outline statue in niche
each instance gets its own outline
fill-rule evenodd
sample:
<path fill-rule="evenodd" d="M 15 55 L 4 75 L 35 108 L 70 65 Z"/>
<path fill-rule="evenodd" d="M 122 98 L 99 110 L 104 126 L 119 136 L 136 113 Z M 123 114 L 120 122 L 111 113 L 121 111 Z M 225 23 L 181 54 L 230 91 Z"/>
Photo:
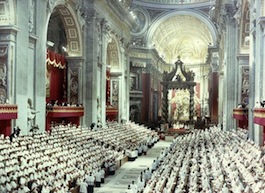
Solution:
<path fill-rule="evenodd" d="M 31 130 L 37 127 L 34 125 L 36 114 L 40 111 L 36 111 L 32 106 L 32 101 L 29 97 L 28 101 L 27 110 L 28 128 L 28 131 L 33 131 Z"/>
<path fill-rule="evenodd" d="M 45 81 L 46 87 L 46 97 L 50 97 L 50 73 L 47 65 L 46 73 L 46 77 Z"/>
<path fill-rule="evenodd" d="M 34 0 L 29 0 L 29 19 L 28 17 L 29 23 L 29 31 L 31 34 L 34 30 L 34 20 L 35 8 L 35 4 Z"/>
<path fill-rule="evenodd" d="M 98 96 L 97 98 L 97 125 L 99 126 L 103 125 L 102 124 L 101 118 L 102 120 L 101 113 L 102 113 L 101 108 L 100 98 Z"/>
<path fill-rule="evenodd" d="M 130 91 L 136 90 L 136 77 L 131 76 L 130 79 Z"/>

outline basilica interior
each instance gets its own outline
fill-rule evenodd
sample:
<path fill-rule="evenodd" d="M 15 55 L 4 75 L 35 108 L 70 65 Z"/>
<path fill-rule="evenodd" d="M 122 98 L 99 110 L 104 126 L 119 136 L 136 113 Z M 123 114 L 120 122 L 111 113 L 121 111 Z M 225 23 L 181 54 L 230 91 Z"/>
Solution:
<path fill-rule="evenodd" d="M 180 130 L 184 133 L 195 132 L 194 136 L 199 136 L 201 131 L 193 130 L 210 130 L 206 137 L 214 135 L 215 130 L 221 141 L 227 136 L 218 132 L 231 132 L 238 136 L 245 134 L 248 142 L 258 148 L 263 148 L 265 139 L 265 98 L 264 77 L 265 57 L 264 53 L 265 37 L 265 1 L 259 0 L 85 0 L 0 0 L 0 132 L 1 136 L 0 143 L 5 144 L 4 139 L 25 136 L 27 149 L 30 144 L 31 137 L 36 135 L 38 140 L 49 139 L 57 133 L 65 135 L 68 131 L 65 127 L 76 128 L 72 135 L 86 139 L 83 128 L 110 129 L 112 133 L 128 135 L 125 139 L 134 138 L 138 145 L 144 143 L 139 133 L 150 138 L 156 136 L 164 140 L 166 134 L 170 138 Z M 98 140 L 85 145 L 98 144 L 102 139 L 98 135 L 89 133 L 90 138 Z M 53 192 L 66 192 L 65 184 L 60 187 L 53 188 Z M 170 193 L 177 189 L 176 181 L 169 185 Z M 214 191 L 212 186 L 211 192 L 220 192 L 223 186 Z M 188 191 L 185 185 L 185 192 L 196 192 L 192 188 Z M 117 147 L 114 144 L 113 148 L 125 150 L 125 147 Z M 122 129 L 119 133 L 112 128 Z M 133 127 L 136 131 L 126 131 Z M 173 143 L 182 141 L 176 138 Z M 107 161 L 99 157 L 98 161 Z M 50 133 L 49 137 L 41 136 Z M 110 144 L 117 143 L 110 140 Z M 103 131 L 104 136 L 109 134 Z M 121 141 L 125 138 L 116 138 Z M 59 127 L 62 131 L 56 131 Z M 151 133 L 157 130 L 161 132 Z M 114 155 L 120 155 L 118 151 Z M 169 146 L 174 149 L 174 145 Z"/>

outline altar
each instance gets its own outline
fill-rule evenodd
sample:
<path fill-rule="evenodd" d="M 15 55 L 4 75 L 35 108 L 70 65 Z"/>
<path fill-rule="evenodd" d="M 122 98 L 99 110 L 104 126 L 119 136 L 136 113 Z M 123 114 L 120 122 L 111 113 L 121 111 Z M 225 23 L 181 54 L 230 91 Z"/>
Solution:
<path fill-rule="evenodd" d="M 0 107 L 0 133 L 5 135 L 6 136 L 10 136 L 12 132 L 11 123 L 12 119 L 17 119 L 17 105 L 1 104 Z"/>
<path fill-rule="evenodd" d="M 185 125 L 194 125 L 195 109 L 195 102 L 194 98 L 195 92 L 194 87 L 196 86 L 196 82 L 194 82 L 195 73 L 191 71 L 186 71 L 182 61 L 181 62 L 180 57 L 178 57 L 178 61 L 175 62 L 175 68 L 169 73 L 165 72 L 163 79 L 161 83 L 163 87 L 162 110 L 162 120 L 166 123 L 168 123 L 172 125 L 178 123 L 182 123 Z M 181 129 L 180 127 L 175 129 Z"/>

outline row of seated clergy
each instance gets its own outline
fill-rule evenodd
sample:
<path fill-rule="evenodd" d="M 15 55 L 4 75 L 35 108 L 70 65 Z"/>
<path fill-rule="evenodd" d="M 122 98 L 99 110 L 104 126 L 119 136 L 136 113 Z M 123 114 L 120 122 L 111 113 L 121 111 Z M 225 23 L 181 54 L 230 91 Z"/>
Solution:
<path fill-rule="evenodd" d="M 129 184 L 127 190 L 126 188 L 126 193 L 136 193 L 141 192 L 145 189 L 144 188 L 151 178 L 153 172 L 155 172 L 160 165 L 163 164 L 163 160 L 165 156 L 169 153 L 169 148 L 162 148 L 162 149 L 159 156 L 155 159 L 154 159 L 150 168 L 149 167 L 141 172 L 137 179 L 136 184 L 133 180 L 131 184 Z"/>
<path fill-rule="evenodd" d="M 128 161 L 135 161 L 138 156 L 138 152 L 137 149 L 129 149 L 131 150 L 126 150 L 126 156 L 128 157 Z"/>
<path fill-rule="evenodd" d="M 94 173 L 90 172 L 82 181 L 80 178 L 80 181 L 78 183 L 80 187 L 79 192 L 82 193 L 87 193 L 93 191 L 94 187 L 101 187 L 101 183 L 102 184 L 106 181 L 104 180 L 105 176 L 105 170 L 106 169 L 102 168 L 101 169 Z"/>
<path fill-rule="evenodd" d="M 125 156 L 123 151 L 116 151 L 120 144 L 124 149 L 128 145 L 120 139 L 113 143 L 114 149 L 110 146 L 106 147 L 100 142 L 108 143 L 107 139 L 97 138 L 97 132 L 93 132 L 86 128 L 77 127 L 60 126 L 53 128 L 52 133 L 46 134 L 48 133 L 37 134 L 33 136 L 22 136 L 15 138 L 11 144 L 8 137 L 0 139 L 0 174 L 0 192 L 16 192 L 19 187 L 19 183 L 16 179 L 25 179 L 25 185 L 34 182 L 36 185 L 30 187 L 32 192 L 37 190 L 41 192 L 49 191 L 58 192 L 67 192 L 70 188 L 69 183 L 72 187 L 77 178 L 83 178 L 90 172 L 96 171 L 101 167 L 102 163 L 111 160 L 115 163 Z M 136 128 L 146 137 L 152 132 L 144 127 L 132 124 L 123 126 L 126 127 Z M 133 138 L 130 136 L 135 135 L 133 130 L 131 133 L 122 127 L 116 127 L 119 133 L 123 133 L 124 137 L 128 140 L 126 135 L 130 133 L 128 138 Z M 137 146 L 138 142 L 143 140 L 141 135 L 140 139 L 136 138 L 130 142 L 133 145 Z M 104 129 L 103 135 L 114 129 L 112 128 Z M 14 179 L 15 183 L 11 183 Z M 6 189 L 10 187 L 12 190 Z M 14 186 L 9 187 L 13 184 Z"/>
<path fill-rule="evenodd" d="M 128 185 L 128 187 L 125 192 L 128 193 L 132 193 L 143 192 L 144 188 L 148 182 L 151 178 L 153 172 L 156 171 L 157 167 L 161 164 L 162 164 L 163 161 L 159 161 L 158 157 L 157 159 L 153 160 L 152 167 L 149 168 L 149 167 L 142 171 L 138 177 L 136 182 L 132 181 L 132 183 Z M 168 149 L 165 149 L 165 155 L 164 153 L 162 154 L 166 156 L 167 152 L 168 154 Z"/>
<path fill-rule="evenodd" d="M 226 193 L 233 192 L 256 193 L 264 193 L 265 189 L 264 154 L 262 158 L 260 147 L 250 140 L 246 140 L 241 134 L 236 134 L 241 131 L 225 132 L 220 129 L 221 128 L 214 127 L 204 131 L 202 130 L 195 130 L 194 132 L 187 135 L 176 137 L 170 147 L 170 151 L 163 159 L 163 164 L 160 164 L 156 170 L 152 174 L 151 178 L 147 183 L 143 192 L 148 193 L 155 192 L 170 193 L 174 192 L 178 193 L 191 192 L 219 192 Z"/>
<path fill-rule="evenodd" d="M 128 158 L 128 161 L 135 161 L 135 160 L 137 157 L 142 155 L 142 154 L 146 155 L 148 148 L 152 148 L 154 145 L 159 139 L 158 137 L 153 137 L 153 138 L 148 137 L 147 142 L 145 143 L 141 143 L 134 149 L 135 148 L 128 149 L 126 150 L 126 154 Z"/>

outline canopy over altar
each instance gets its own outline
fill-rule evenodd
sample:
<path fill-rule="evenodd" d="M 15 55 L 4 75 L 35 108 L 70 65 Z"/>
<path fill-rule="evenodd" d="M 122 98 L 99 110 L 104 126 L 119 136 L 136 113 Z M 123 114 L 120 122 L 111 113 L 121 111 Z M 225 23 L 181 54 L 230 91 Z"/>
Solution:
<path fill-rule="evenodd" d="M 166 123 L 177 124 L 190 124 L 194 122 L 195 111 L 194 102 L 194 86 L 196 86 L 196 82 L 194 82 L 195 73 L 191 71 L 186 71 L 182 61 L 180 60 L 180 56 L 175 63 L 175 67 L 170 73 L 164 72 L 163 82 L 160 83 L 163 85 L 162 114 L 162 118 Z"/>

